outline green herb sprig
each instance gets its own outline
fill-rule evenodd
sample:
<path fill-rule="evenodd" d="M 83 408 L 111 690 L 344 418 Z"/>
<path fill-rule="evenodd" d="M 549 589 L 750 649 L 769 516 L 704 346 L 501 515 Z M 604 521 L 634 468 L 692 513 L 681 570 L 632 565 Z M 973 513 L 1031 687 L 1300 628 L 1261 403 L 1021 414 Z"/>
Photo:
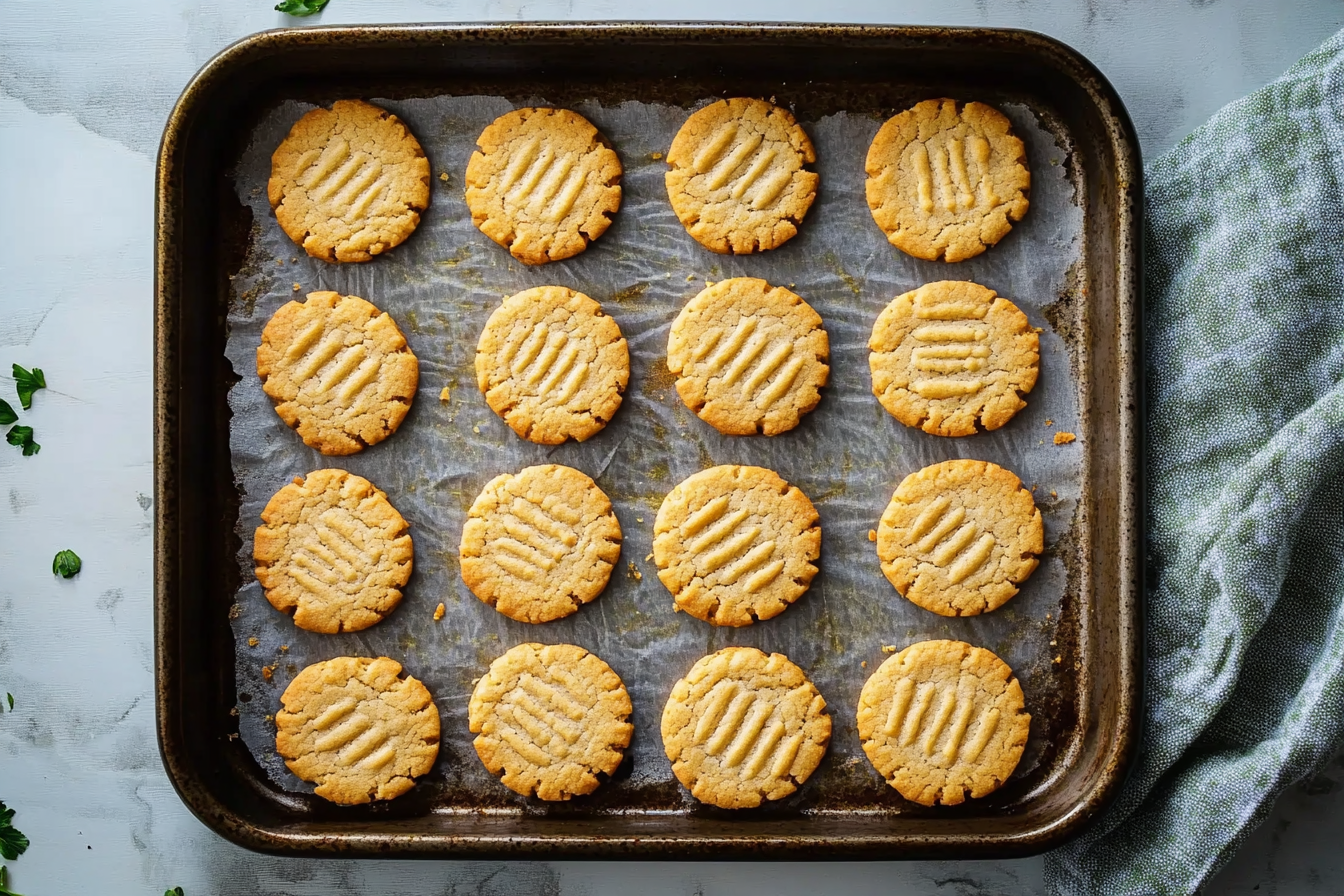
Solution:
<path fill-rule="evenodd" d="M 7 869 L 4 865 L 0 865 L 0 896 L 22 896 L 8 888 Z"/>
<path fill-rule="evenodd" d="M 43 372 L 39 367 L 28 370 L 16 363 L 12 365 L 12 374 L 16 382 L 16 388 L 22 408 L 26 410 L 31 408 L 32 396 L 34 392 L 47 386 Z"/>
<path fill-rule="evenodd" d="M 0 801 L 0 856 L 9 861 L 14 861 L 29 848 L 29 841 L 12 823 L 15 811 L 6 807 L 3 801 Z"/>
<path fill-rule="evenodd" d="M 306 17 L 320 13 L 327 5 L 330 0 L 283 0 L 275 6 L 275 10 L 296 17 Z"/>
<path fill-rule="evenodd" d="M 9 430 L 5 438 L 8 444 L 21 448 L 24 457 L 36 455 L 42 447 L 33 438 L 34 432 L 32 426 L 19 426 L 15 425 Z"/>
<path fill-rule="evenodd" d="M 82 559 L 74 552 L 67 549 L 60 551 L 55 555 L 52 568 L 53 574 L 69 579 L 79 573 L 82 567 Z"/>

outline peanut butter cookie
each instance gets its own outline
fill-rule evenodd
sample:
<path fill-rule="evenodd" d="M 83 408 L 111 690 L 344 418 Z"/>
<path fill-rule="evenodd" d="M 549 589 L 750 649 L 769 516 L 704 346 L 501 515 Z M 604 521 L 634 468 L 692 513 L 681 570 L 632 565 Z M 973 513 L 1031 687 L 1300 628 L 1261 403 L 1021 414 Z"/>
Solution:
<path fill-rule="evenodd" d="M 823 698 L 799 667 L 780 654 L 769 655 L 751 647 L 730 647 L 701 658 L 674 687 L 662 714 L 661 731 L 665 752 L 679 781 L 699 800 L 727 809 L 749 808 L 790 795 L 813 773 L 824 756 L 833 726 Z"/>
<path fill-rule="evenodd" d="M 311 256 L 330 262 L 364 262 L 402 243 L 415 229 L 430 200 L 430 166 L 418 142 L 397 116 L 361 100 L 341 100 L 328 109 L 312 109 L 297 122 L 272 156 L 272 172 L 268 185 L 268 199 L 284 232 Z"/>
<path fill-rule="evenodd" d="M 392 318 L 362 298 L 329 292 L 313 292 L 302 302 L 292 301 L 281 307 L 265 326 L 257 353 L 257 367 L 265 393 L 276 402 L 276 412 L 309 446 L 327 455 L 342 456 L 357 453 L 393 434 L 409 411 L 418 383 L 418 361 Z"/>
<path fill-rule="evenodd" d="M 622 533 L 608 496 L 587 475 L 570 467 L 552 464 L 527 467 L 516 474 L 503 474 L 488 482 L 470 509 L 460 542 L 460 563 L 463 580 L 478 598 L 516 621 L 540 623 L 570 615 L 602 593 L 620 553 Z"/>
<path fill-rule="evenodd" d="M 788 111 L 759 99 L 733 98 L 712 103 L 691 115 L 679 130 L 666 157 L 670 169 L 665 176 L 669 199 L 678 218 L 696 242 L 720 254 L 745 254 L 773 249 L 792 238 L 815 198 L 820 176 L 804 167 L 817 161 L 811 140 Z"/>
<path fill-rule="evenodd" d="M 621 203 L 621 162 L 605 137 L 584 117 L 568 109 L 524 108 L 502 115 L 483 131 L 466 170 L 466 201 L 477 228 L 525 264 L 540 264 L 576 256 L 606 231 Z"/>
<path fill-rule="evenodd" d="M 939 281 L 896 297 L 876 319 L 869 343 L 873 391 L 884 408 L 904 424 L 938 436 L 963 436 L 1003 427 L 1026 403 L 1024 398 L 1036 385 L 1039 367 L 1039 337 L 1017 305 L 981 285 L 965 281 Z"/>
<path fill-rule="evenodd" d="M 1028 738 L 1031 717 L 1025 710 L 1022 690 L 1011 669 L 991 651 L 957 641 L 939 640 L 919 642 L 886 659 L 864 685 L 859 700 L 857 723 L 863 749 L 879 773 L 906 799 L 926 806 L 959 804 L 969 798 L 979 798 L 997 790 L 1016 768 Z"/>
<path fill-rule="evenodd" d="M 505 300 L 490 317 L 479 339 L 475 361 L 477 382 L 489 405 L 519 436 L 540 444 L 559 444 L 571 438 L 581 442 L 602 430 L 620 406 L 629 377 L 629 353 L 619 327 L 590 297 L 563 287 L 547 286 L 526 290 Z"/>
<path fill-rule="evenodd" d="M 370 481 L 342 470 L 318 470 L 281 488 L 270 500 L 261 515 L 264 524 L 255 531 L 254 545 L 255 575 L 275 609 L 292 614 L 296 625 L 306 630 L 325 633 L 352 632 L 368 628 L 388 616 L 399 603 L 413 566 L 413 548 L 406 521 Z"/>
<path fill-rule="evenodd" d="M 469 730 L 477 736 L 473 743 L 485 767 L 513 791 L 552 802 L 590 793 L 620 766 L 633 733 L 631 700 L 619 676 L 600 658 L 577 646 L 528 643 L 516 646 L 494 661 L 475 687 L 469 706 Z"/>
<path fill-rule="evenodd" d="M 875 220 L 893 245 L 912 256 L 927 260 L 961 261 L 980 254 L 1003 238 L 1027 212 L 1030 175 L 1022 141 L 1012 133 L 1009 120 L 995 108 L 975 101 L 961 106 L 950 98 L 924 101 L 886 121 L 873 140 L 866 160 L 866 196 Z"/>
<path fill-rule="evenodd" d="M 402 666 L 390 658 L 340 657 L 306 667 L 287 687 L 275 719 L 277 728 L 276 749 L 292 772 L 303 780 L 316 783 L 315 794 L 338 804 L 351 805 L 392 799 L 410 790 L 415 778 L 430 772 L 439 751 L 440 715 L 427 688 L 415 678 L 400 678 Z"/>
<path fill-rule="evenodd" d="M 1015 474 L 991 463 L 972 460 L 952 460 L 929 466 L 907 476 L 898 487 L 880 521 L 876 547 L 884 574 L 904 597 L 919 606 L 943 616 L 968 616 L 993 611 L 1019 592 L 1017 587 L 1036 569 L 1043 546 L 1043 521 L 1032 497 Z"/>
<path fill-rule="evenodd" d="M 772 287 L 763 279 L 740 277 L 718 282 L 706 288 L 688 303 L 675 320 L 669 333 L 667 365 L 676 378 L 676 389 L 688 408 L 721 432 L 729 435 L 777 434 L 797 427 L 802 415 L 815 408 L 828 377 L 828 337 L 818 313 L 800 297 L 783 287 Z"/>
<path fill-rule="evenodd" d="M 653 553 L 660 579 L 673 595 L 676 609 L 716 625 L 740 627 L 779 615 L 806 591 L 817 570 L 821 539 L 818 513 L 805 494 L 768 469 L 750 466 L 721 465 L 696 473 L 676 486 L 664 499 L 655 520 Z"/>

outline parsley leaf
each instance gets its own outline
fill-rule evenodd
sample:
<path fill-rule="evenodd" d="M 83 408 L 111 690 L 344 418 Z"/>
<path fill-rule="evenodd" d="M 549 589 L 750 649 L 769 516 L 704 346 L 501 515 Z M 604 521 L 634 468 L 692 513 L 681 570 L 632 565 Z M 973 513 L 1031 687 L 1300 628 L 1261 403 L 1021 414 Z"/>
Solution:
<path fill-rule="evenodd" d="M 15 702 L 12 694 L 6 692 L 8 707 L 11 712 L 13 711 Z"/>
<path fill-rule="evenodd" d="M 33 428 L 28 426 L 13 426 L 6 435 L 7 442 L 11 445 L 21 447 L 25 457 L 37 454 L 41 446 L 33 440 Z"/>
<path fill-rule="evenodd" d="M 12 367 L 13 376 L 16 382 L 16 387 L 22 408 L 26 410 L 31 408 L 32 395 L 36 390 L 46 388 L 46 383 L 43 371 L 39 368 L 33 368 L 30 372 L 16 363 Z"/>
<path fill-rule="evenodd" d="M 81 558 L 72 551 L 67 549 L 58 552 L 54 557 L 52 569 L 54 574 L 59 575 L 63 578 L 68 579 L 80 572 L 82 565 Z"/>
<path fill-rule="evenodd" d="M 0 865 L 0 896 L 21 896 L 21 894 L 16 893 L 8 888 L 7 877 L 7 870 L 5 866 Z"/>
<path fill-rule="evenodd" d="M 330 0 L 283 0 L 275 6 L 275 10 L 296 17 L 307 17 L 321 12 Z"/>
<path fill-rule="evenodd" d="M 10 404 L 2 399 L 0 399 L 0 425 L 6 425 L 14 423 L 18 420 L 18 416 Z"/>
<path fill-rule="evenodd" d="M 29 840 L 11 824 L 15 811 L 6 807 L 4 803 L 0 800 L 0 856 L 7 860 L 14 861 L 29 848 Z"/>

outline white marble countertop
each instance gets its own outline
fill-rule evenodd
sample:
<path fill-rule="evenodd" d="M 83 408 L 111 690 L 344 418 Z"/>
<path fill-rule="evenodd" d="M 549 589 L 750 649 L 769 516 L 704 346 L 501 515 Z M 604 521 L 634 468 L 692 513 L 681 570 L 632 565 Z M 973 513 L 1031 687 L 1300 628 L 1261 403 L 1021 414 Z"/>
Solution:
<path fill-rule="evenodd" d="M 24 416 L 43 448 L 34 458 L 0 443 L 0 693 L 14 694 L 14 710 L 0 714 L 0 791 L 33 847 L 10 867 L 12 887 L 29 896 L 154 894 L 180 884 L 189 896 L 396 894 L 771 894 L 1028 894 L 1041 892 L 1041 861 L 829 864 L 517 863 L 285 860 L 251 854 L 219 838 L 191 816 L 166 780 L 154 740 L 151 630 L 152 481 L 151 408 L 153 159 L 168 110 L 192 73 L 226 44 L 251 32 L 296 23 L 270 10 L 272 0 L 75 0 L 3 0 L 0 20 L 0 371 L 15 363 L 44 368 L 49 386 Z M 1225 103 L 1265 83 L 1344 24 L 1344 7 L 1333 0 L 1049 0 L 989 3 L 984 0 L 833 0 L 829 3 L 687 0 L 675 7 L 649 0 L 333 0 L 321 23 L 675 18 L 990 25 L 1030 28 L 1058 37 L 1088 55 L 1115 84 L 1132 114 L 1148 157 L 1164 151 Z M 1344 760 L 1337 759 L 1319 778 L 1291 790 L 1206 894 L 1329 894 L 1343 890 Z M 83 556 L 85 570 L 70 582 L 52 577 L 49 558 L 67 546 Z M 12 383 L 0 375 L 0 391 L 12 398 Z"/>

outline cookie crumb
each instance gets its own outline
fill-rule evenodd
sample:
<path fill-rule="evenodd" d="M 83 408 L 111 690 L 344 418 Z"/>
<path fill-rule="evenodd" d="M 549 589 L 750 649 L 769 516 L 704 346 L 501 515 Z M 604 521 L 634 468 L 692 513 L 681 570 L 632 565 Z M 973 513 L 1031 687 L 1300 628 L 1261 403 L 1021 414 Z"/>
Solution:
<path fill-rule="evenodd" d="M 637 517 L 636 521 L 643 524 L 644 520 L 642 517 Z"/>
<path fill-rule="evenodd" d="M 897 652 L 898 648 L 893 645 L 882 645 L 881 649 L 883 653 L 889 654 Z"/>
<path fill-rule="evenodd" d="M 692 274 L 687 276 L 686 281 L 686 282 L 690 282 L 694 280 L 695 278 L 694 274 Z"/>
<path fill-rule="evenodd" d="M 1046 620 L 1050 620 L 1052 618 L 1052 614 L 1048 613 L 1045 615 Z"/>
<path fill-rule="evenodd" d="M 298 282 L 294 282 L 292 285 L 292 292 L 299 292 L 301 289 L 301 284 Z"/>
<path fill-rule="evenodd" d="M 254 637 L 250 637 L 247 642 L 249 647 L 254 647 L 258 646 L 259 642 L 258 638 Z"/>
<path fill-rule="evenodd" d="M 446 613 L 446 608 L 444 603 L 440 602 L 434 611 L 433 618 L 435 622 L 442 620 Z"/>
<path fill-rule="evenodd" d="M 272 680 L 276 666 L 263 666 L 261 670 L 263 678 L 268 682 Z"/>
<path fill-rule="evenodd" d="M 638 581 L 642 581 L 642 574 L 636 566 L 634 562 L 630 561 L 628 565 L 629 567 L 629 575 L 638 582 Z"/>
<path fill-rule="evenodd" d="M 274 714 L 267 714 L 263 719 L 268 723 L 274 723 Z"/>
<path fill-rule="evenodd" d="M 1056 640 L 1052 640 L 1049 642 L 1049 646 L 1056 646 L 1057 644 Z"/>
<path fill-rule="evenodd" d="M 1053 663 L 1057 664 L 1061 663 L 1062 659 L 1062 655 L 1058 655 L 1054 658 Z"/>
<path fill-rule="evenodd" d="M 288 652 L 289 650 L 289 646 L 287 645 L 281 645 L 279 649 L 280 649 L 281 652 Z"/>
<path fill-rule="evenodd" d="M 446 184 L 450 181 L 450 175 L 445 171 L 439 175 L 439 179 Z"/>
<path fill-rule="evenodd" d="M 1061 431 L 1054 434 L 1054 444 L 1059 445 L 1068 444 L 1076 440 L 1076 435 L 1070 432 Z"/>
<path fill-rule="evenodd" d="M 1050 494 L 1052 498 L 1057 498 L 1058 496 L 1056 491 L 1055 490 L 1051 490 Z"/>
<path fill-rule="evenodd" d="M 480 432 L 480 426 L 478 425 L 474 425 L 473 428 L 473 432 L 477 434 L 481 433 Z"/>
<path fill-rule="evenodd" d="M 664 154 L 660 152 L 650 152 L 650 158 L 654 161 L 659 161 L 664 158 Z"/>
<path fill-rule="evenodd" d="M 645 562 L 651 561 L 653 559 L 654 555 L 650 553 L 645 557 Z"/>
<path fill-rule="evenodd" d="M 861 668 L 865 668 L 866 670 L 868 663 L 867 665 L 866 659 L 865 661 L 861 661 Z"/>
<path fill-rule="evenodd" d="M 867 537 L 870 542 L 875 542 L 877 539 L 877 534 L 875 529 L 869 529 Z"/>
<path fill-rule="evenodd" d="M 1044 423 L 1044 425 L 1048 427 L 1053 425 L 1053 420 L 1051 419 L 1046 419 Z"/>
<path fill-rule="evenodd" d="M 240 714 L 239 710 L 236 706 L 230 709 L 230 716 L 234 717 L 238 717 Z"/>
<path fill-rule="evenodd" d="M 450 388 L 446 386 L 442 388 L 440 395 L 440 400 L 443 402 L 450 402 Z"/>

